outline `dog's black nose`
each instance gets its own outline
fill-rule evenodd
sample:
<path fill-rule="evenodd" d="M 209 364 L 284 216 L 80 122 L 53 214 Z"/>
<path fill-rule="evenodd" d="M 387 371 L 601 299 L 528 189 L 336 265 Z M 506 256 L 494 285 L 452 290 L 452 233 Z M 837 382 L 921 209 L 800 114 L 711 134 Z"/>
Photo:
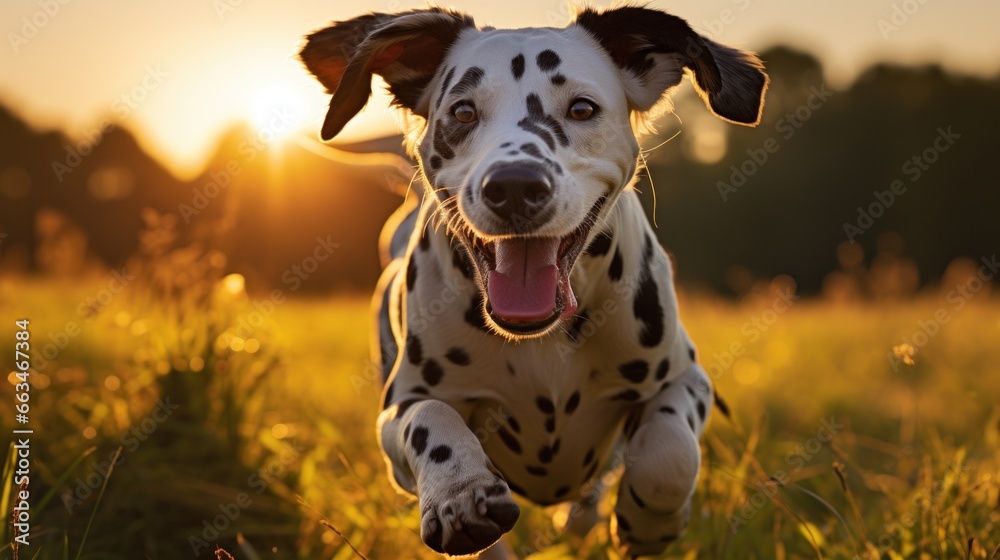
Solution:
<path fill-rule="evenodd" d="M 530 222 L 551 202 L 552 186 L 547 176 L 542 170 L 529 166 L 505 166 L 492 171 L 485 177 L 482 192 L 484 203 L 498 216 L 507 222 L 522 223 Z"/>

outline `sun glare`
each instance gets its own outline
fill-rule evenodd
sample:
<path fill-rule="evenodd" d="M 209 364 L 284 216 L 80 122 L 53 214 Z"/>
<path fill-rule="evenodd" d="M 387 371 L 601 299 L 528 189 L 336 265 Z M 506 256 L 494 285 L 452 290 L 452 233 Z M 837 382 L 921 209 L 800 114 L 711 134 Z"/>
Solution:
<path fill-rule="evenodd" d="M 292 89 L 281 85 L 272 85 L 257 92 L 252 98 L 249 110 L 251 123 L 257 133 L 278 139 L 287 139 L 300 130 L 304 121 L 305 104 L 301 96 Z"/>

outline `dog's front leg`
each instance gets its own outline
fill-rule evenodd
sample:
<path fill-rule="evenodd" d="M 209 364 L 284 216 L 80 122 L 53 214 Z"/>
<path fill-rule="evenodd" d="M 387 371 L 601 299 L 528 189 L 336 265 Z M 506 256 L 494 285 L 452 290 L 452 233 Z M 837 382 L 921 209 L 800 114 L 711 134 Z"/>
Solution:
<path fill-rule="evenodd" d="M 418 496 L 421 519 L 421 537 L 425 544 L 436 551 L 454 555 L 472 554 L 487 548 L 513 527 L 519 515 L 519 508 L 512 498 L 507 484 L 485 453 L 477 437 L 470 431 L 457 411 L 446 403 L 432 399 L 412 400 L 399 401 L 387 407 L 379 417 L 379 437 L 388 465 L 400 487 Z"/>
<path fill-rule="evenodd" d="M 712 401 L 712 389 L 707 377 L 699 365 L 692 363 L 689 368 L 643 407 L 638 425 L 628 442 L 626 465 L 618 492 L 613 533 L 620 548 L 631 557 L 659 554 L 671 542 L 679 537 L 690 521 L 691 501 L 700 467 L 700 452 L 699 441 Z"/>

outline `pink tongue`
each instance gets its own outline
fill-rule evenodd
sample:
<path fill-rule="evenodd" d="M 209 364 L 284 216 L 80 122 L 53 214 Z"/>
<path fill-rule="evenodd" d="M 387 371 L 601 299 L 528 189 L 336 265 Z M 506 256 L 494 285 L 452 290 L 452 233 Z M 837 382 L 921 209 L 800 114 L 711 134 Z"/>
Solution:
<path fill-rule="evenodd" d="M 514 239 L 496 241 L 496 268 L 488 273 L 488 295 L 493 312 L 505 320 L 513 322 L 532 322 L 544 320 L 553 313 L 559 276 L 559 270 L 556 263 L 560 241 L 556 238 L 524 239 Z"/>

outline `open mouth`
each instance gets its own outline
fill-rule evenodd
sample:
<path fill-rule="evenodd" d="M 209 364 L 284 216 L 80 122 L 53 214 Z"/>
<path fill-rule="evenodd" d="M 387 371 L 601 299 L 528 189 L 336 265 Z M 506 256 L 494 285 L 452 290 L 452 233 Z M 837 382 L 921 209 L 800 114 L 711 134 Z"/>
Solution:
<path fill-rule="evenodd" d="M 570 317 L 575 313 L 578 304 L 570 282 L 571 271 L 586 242 L 606 199 L 602 196 L 593 206 L 581 224 L 570 233 L 561 237 L 540 237 L 518 236 L 496 239 L 487 241 L 470 232 L 462 237 L 463 243 L 473 257 L 486 297 L 486 311 L 492 321 L 503 330 L 520 335 L 541 334 L 560 319 Z"/>

